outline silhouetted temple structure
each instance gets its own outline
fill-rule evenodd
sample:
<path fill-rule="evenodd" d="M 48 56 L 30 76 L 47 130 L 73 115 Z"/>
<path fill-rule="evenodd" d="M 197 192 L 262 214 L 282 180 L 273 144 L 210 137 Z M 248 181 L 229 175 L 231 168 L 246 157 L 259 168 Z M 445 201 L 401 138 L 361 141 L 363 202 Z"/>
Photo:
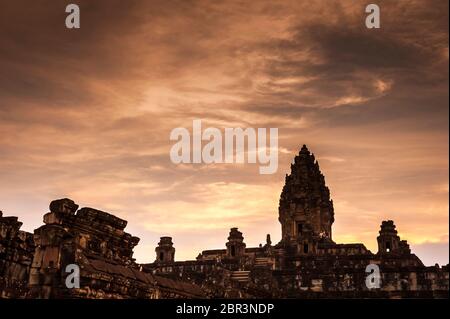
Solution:
<path fill-rule="evenodd" d="M 71 199 L 54 200 L 50 205 L 50 212 L 44 215 L 44 225 L 34 231 L 34 235 L 19 230 L 21 225 L 15 217 L 0 217 L 0 287 L 1 297 L 12 298 L 24 297 L 32 298 L 191 298 L 204 296 L 197 285 L 192 284 L 154 275 L 140 271 L 140 267 L 132 257 L 133 249 L 140 240 L 123 231 L 127 222 L 110 214 L 90 208 L 83 208 L 77 211 L 78 207 Z M 80 272 L 80 287 L 76 289 L 67 289 L 66 278 L 71 272 L 66 272 L 66 267 L 72 264 L 78 265 Z"/>
<path fill-rule="evenodd" d="M 372 253 L 362 244 L 338 244 L 332 240 L 332 226 L 335 217 L 333 204 L 318 162 L 304 145 L 291 166 L 291 173 L 287 176 L 280 198 L 278 219 L 281 225 L 282 235 L 281 241 L 273 245 L 269 234 L 266 238 L 266 244 L 259 247 L 247 247 L 242 233 L 236 228 L 232 228 L 223 249 L 202 251 L 194 261 L 175 261 L 175 249 L 171 237 L 162 237 L 155 250 L 156 254 L 155 262 L 150 264 L 138 264 L 132 257 L 134 248 L 140 240 L 125 232 L 126 221 L 104 212 L 90 208 L 78 209 L 78 205 L 67 198 L 50 203 L 50 212 L 44 216 L 44 224 L 32 234 L 20 231 L 21 223 L 14 217 L 0 217 L 0 293 L 2 298 L 263 298 L 343 298 L 347 297 L 368 298 L 448 298 L 449 284 L 448 266 L 425 267 L 416 255 L 412 254 L 406 241 L 399 238 L 393 220 L 382 221 L 378 239 L 378 253 Z M 79 265 L 80 287 L 68 288 L 66 282 L 70 273 L 65 270 L 68 265 Z M 379 280 L 372 277 L 377 274 L 366 271 L 369 265 L 379 268 Z"/>

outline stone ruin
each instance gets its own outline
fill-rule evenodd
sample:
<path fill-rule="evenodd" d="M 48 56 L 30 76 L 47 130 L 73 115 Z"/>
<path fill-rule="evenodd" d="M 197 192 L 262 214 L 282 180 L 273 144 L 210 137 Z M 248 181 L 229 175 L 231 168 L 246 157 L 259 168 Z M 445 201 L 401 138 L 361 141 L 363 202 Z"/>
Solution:
<path fill-rule="evenodd" d="M 32 234 L 20 230 L 22 223 L 18 221 L 18 217 L 3 217 L 3 214 L 0 210 L 0 298 L 19 298 L 25 296 L 28 290 L 28 283 L 30 268 L 33 258 L 35 247 Z"/>
<path fill-rule="evenodd" d="M 77 210 L 79 206 L 69 199 L 54 200 L 50 205 L 50 212 L 44 215 L 44 225 L 35 230 L 33 235 L 19 230 L 21 225 L 15 217 L 0 217 L 1 242 L 0 249 L 0 290 L 2 298 L 90 298 L 94 299 L 105 298 L 111 299 L 140 298 L 201 298 L 203 294 L 199 287 L 193 284 L 143 272 L 132 256 L 139 239 L 125 232 L 126 221 L 107 213 L 90 208 L 84 208 Z M 73 264 L 78 265 L 80 272 L 80 288 L 67 288 L 66 279 L 71 272 L 66 272 L 66 267 Z"/>
<path fill-rule="evenodd" d="M 362 243 L 348 244 L 335 243 L 332 238 L 332 226 L 335 215 L 330 193 L 315 157 L 304 145 L 291 166 L 291 173 L 287 175 L 280 199 L 278 217 L 282 231 L 282 239 L 273 246 L 270 235 L 266 235 L 266 244 L 258 247 L 246 247 L 243 234 L 236 227 L 232 228 L 223 249 L 207 250 L 200 253 L 195 260 L 175 261 L 175 250 L 171 237 L 162 237 L 155 250 L 156 255 L 155 262 L 148 264 L 138 264 L 133 257 L 133 250 L 140 239 L 125 232 L 126 221 L 105 212 L 89 208 L 80 208 L 70 199 L 55 200 L 50 205 L 50 212 L 44 215 L 44 224 L 31 234 L 20 230 L 21 224 L 16 217 L 4 217 L 0 211 L 0 298 L 7 298 L 249 298 L 448 298 L 449 282 L 448 266 L 425 267 L 416 255 L 412 254 L 407 242 L 398 236 L 393 220 L 383 221 L 377 238 L 378 252 L 372 253 Z M 65 270 L 68 265 L 78 265 L 80 272 L 80 288 L 67 288 L 66 281 L 70 273 Z M 369 288 L 366 282 L 368 265 L 378 265 L 381 283 L 379 288 Z"/>
<path fill-rule="evenodd" d="M 258 247 L 246 247 L 243 235 L 237 228 L 232 228 L 224 249 L 206 250 L 199 254 L 195 261 L 175 261 L 159 262 L 143 265 L 144 271 L 175 278 L 181 278 L 202 286 L 212 297 L 229 298 L 267 297 L 272 298 L 395 298 L 448 297 L 449 281 L 448 265 L 441 267 L 426 267 L 416 255 L 412 254 L 406 241 L 399 238 L 393 220 L 382 221 L 378 243 L 378 253 L 372 253 L 362 243 L 348 244 L 340 244 L 333 241 L 332 234 L 335 213 L 329 190 L 314 155 L 304 145 L 291 165 L 291 173 L 286 177 L 279 204 L 278 219 L 281 225 L 282 235 L 281 241 L 273 246 L 270 235 L 266 235 L 266 244 Z M 368 287 L 366 280 L 369 274 L 365 268 L 370 264 L 377 265 L 380 271 L 381 281 L 379 288 Z"/>

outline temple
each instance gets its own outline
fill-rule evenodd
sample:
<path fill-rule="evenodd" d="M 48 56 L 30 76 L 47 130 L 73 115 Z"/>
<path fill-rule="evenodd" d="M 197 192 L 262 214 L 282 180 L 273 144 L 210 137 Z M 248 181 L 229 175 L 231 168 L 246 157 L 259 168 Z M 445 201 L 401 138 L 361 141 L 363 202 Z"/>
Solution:
<path fill-rule="evenodd" d="M 139 239 L 125 232 L 126 221 L 105 212 L 90 208 L 80 208 L 70 199 L 55 200 L 50 205 L 50 212 L 44 215 L 44 224 L 32 234 L 20 230 L 21 224 L 16 217 L 3 217 L 0 212 L 0 297 L 5 298 L 448 298 L 449 284 L 448 265 L 427 267 L 411 251 L 407 242 L 399 237 L 393 220 L 382 221 L 377 239 L 378 251 L 374 254 L 361 243 L 349 244 L 340 244 L 333 241 L 332 227 L 335 217 L 333 205 L 325 179 L 313 154 L 304 145 L 291 165 L 291 173 L 287 175 L 280 199 L 278 213 L 282 236 L 278 243 L 273 244 L 270 234 L 266 234 L 266 243 L 257 247 L 247 247 L 243 233 L 236 227 L 232 228 L 222 248 L 202 251 L 195 260 L 175 261 L 175 248 L 171 237 L 162 237 L 156 247 L 153 264 L 138 264 L 133 257 L 133 248 L 138 244 Z M 70 289 L 66 284 L 67 275 L 66 267 L 73 264 L 80 267 L 80 287 Z M 379 286 L 370 284 L 373 273 L 367 271 L 369 265 L 378 269 Z"/>

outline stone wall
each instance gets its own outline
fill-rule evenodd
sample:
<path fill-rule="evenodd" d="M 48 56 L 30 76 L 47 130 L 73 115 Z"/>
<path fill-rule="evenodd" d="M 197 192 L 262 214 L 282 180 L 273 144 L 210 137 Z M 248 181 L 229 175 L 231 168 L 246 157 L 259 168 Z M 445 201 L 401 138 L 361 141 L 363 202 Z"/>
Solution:
<path fill-rule="evenodd" d="M 0 298 L 24 298 L 28 290 L 28 280 L 30 267 L 34 252 L 34 243 L 32 234 L 20 230 L 22 223 L 18 221 L 18 217 L 4 217 L 0 210 Z"/>

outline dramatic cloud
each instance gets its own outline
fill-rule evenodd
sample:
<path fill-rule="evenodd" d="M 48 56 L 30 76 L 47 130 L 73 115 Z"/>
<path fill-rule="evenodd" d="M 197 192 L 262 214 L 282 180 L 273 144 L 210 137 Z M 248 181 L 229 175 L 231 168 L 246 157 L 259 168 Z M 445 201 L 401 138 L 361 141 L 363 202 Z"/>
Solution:
<path fill-rule="evenodd" d="M 223 247 L 230 227 L 238 227 L 243 231 L 247 245 L 258 245 L 270 232 L 274 241 L 279 240 L 278 199 L 291 160 L 302 144 L 307 144 L 318 159 L 335 203 L 336 217 L 333 233 L 337 242 L 362 242 L 375 252 L 377 232 L 382 219 L 394 219 L 401 235 L 427 264 L 448 263 L 448 0 L 378 1 L 382 16 L 381 29 L 368 30 L 364 25 L 366 1 L 160 1 L 78 0 L 81 10 L 81 30 L 69 30 L 64 27 L 66 1 L 42 0 L 0 0 L 0 181 L 0 208 L 8 215 L 18 215 L 27 230 L 38 228 L 52 198 L 70 197 L 80 204 L 108 211 L 129 221 L 127 230 L 142 239 L 135 253 L 139 261 L 153 261 L 155 244 L 162 235 L 173 235 L 178 259 L 194 258 L 201 249 Z M 170 131 L 177 127 L 191 128 L 193 119 L 201 119 L 204 124 L 217 127 L 279 127 L 280 162 L 275 175 L 258 175 L 258 164 L 175 165 L 170 162 Z"/>

